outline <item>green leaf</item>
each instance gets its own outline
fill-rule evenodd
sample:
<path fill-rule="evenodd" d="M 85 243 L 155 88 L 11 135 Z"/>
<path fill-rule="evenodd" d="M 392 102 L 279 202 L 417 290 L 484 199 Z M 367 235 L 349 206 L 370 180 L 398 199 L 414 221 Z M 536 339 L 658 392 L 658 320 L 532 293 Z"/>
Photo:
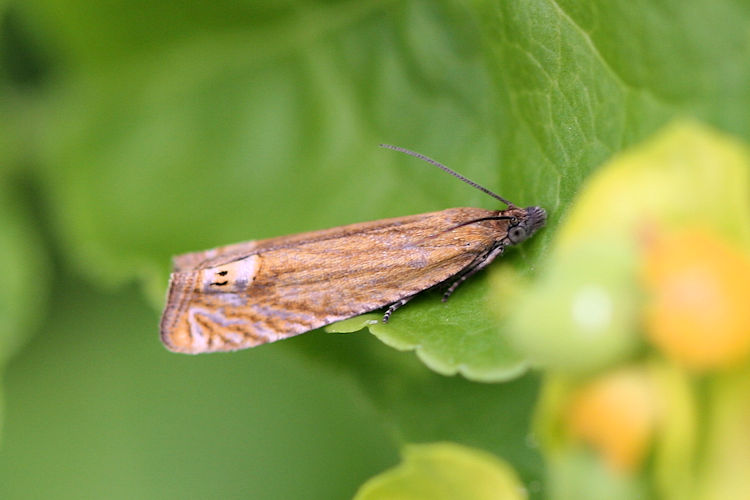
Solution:
<path fill-rule="evenodd" d="M 525 360 L 494 327 L 495 319 L 484 305 L 484 294 L 487 287 L 485 279 L 478 286 L 464 287 L 451 296 L 448 303 L 442 303 L 439 294 L 428 294 L 409 303 L 407 315 L 406 307 L 394 313 L 387 324 L 381 323 L 382 314 L 370 314 L 328 326 L 327 331 L 344 332 L 358 330 L 366 326 L 378 338 L 386 344 L 400 350 L 414 350 L 419 358 L 431 369 L 444 375 L 452 375 L 459 373 L 471 380 L 486 382 L 496 382 L 515 378 L 527 368 Z M 424 325 L 430 325 L 430 330 L 425 330 Z"/>
<path fill-rule="evenodd" d="M 510 500 L 526 498 L 525 492 L 512 469 L 503 461 L 492 455 L 482 451 L 450 443 L 439 443 L 424 445 L 409 445 L 403 451 L 403 463 L 395 468 L 383 473 L 364 484 L 355 496 L 355 500 L 451 500 L 459 498 L 467 500 Z"/>
<path fill-rule="evenodd" d="M 218 33 L 244 30 L 249 26 L 258 29 L 295 14 L 295 2 L 279 0 L 256 0 L 252 2 L 238 2 L 230 0 L 219 0 L 211 3 L 195 2 L 174 2 L 154 3 L 147 0 L 116 0 L 94 4 L 81 0 L 67 1 L 63 9 L 55 0 L 35 0 L 30 2 L 24 2 L 19 6 L 49 38 L 49 42 L 56 44 L 55 49 L 69 64 L 97 70 L 103 66 L 116 65 L 124 59 L 139 58 L 149 54 L 154 47 L 166 45 L 183 39 L 187 33 L 195 37 L 210 36 Z"/>
<path fill-rule="evenodd" d="M 42 248 L 39 236 L 36 232 L 33 220 L 25 210 L 20 193 L 11 191 L 10 184 L 5 182 L 6 172 L 0 172 L 0 274 L 2 281 L 0 288 L 0 381 L 2 381 L 6 362 L 19 349 L 45 316 L 48 279 L 48 268 L 45 253 Z M 0 387 L 0 431 L 3 426 L 3 395 Z"/>
<path fill-rule="evenodd" d="M 541 169 L 559 182 L 563 204 L 575 187 L 596 165 L 613 153 L 642 138 L 675 115 L 693 115 L 746 138 L 750 137 L 750 122 L 738 103 L 750 101 L 750 67 L 743 63 L 750 52 L 750 45 L 743 43 L 744 21 L 749 18 L 746 7 L 735 2 L 704 0 L 668 0 L 657 4 L 599 1 L 588 2 L 535 0 L 527 2 L 504 2 L 486 0 L 477 2 L 493 53 L 488 62 L 501 80 L 499 88 L 516 125 L 506 129 L 510 142 L 503 142 L 503 149 L 512 154 L 510 161 L 520 167 L 538 169 L 529 162 L 539 156 L 544 164 Z"/>
<path fill-rule="evenodd" d="M 34 221 L 27 212 L 18 186 L 11 192 L 11 183 L 0 179 L 0 246 L 0 275 L 4 284 L 0 287 L 0 370 L 7 359 L 19 349 L 25 339 L 45 315 L 46 297 L 49 276 L 46 256 L 39 236 L 35 230 Z M 1 171 L 0 176 L 5 177 Z"/>

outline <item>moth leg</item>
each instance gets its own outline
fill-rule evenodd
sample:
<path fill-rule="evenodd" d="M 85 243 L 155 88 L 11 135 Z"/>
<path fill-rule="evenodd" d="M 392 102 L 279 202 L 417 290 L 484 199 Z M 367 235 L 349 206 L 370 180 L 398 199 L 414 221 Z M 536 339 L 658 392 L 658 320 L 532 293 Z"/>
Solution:
<path fill-rule="evenodd" d="M 386 311 L 383 316 L 383 323 L 387 323 L 391 315 L 399 308 L 416 296 L 412 295 L 401 299 L 398 301 L 390 305 Z"/>
<path fill-rule="evenodd" d="M 451 285 L 443 294 L 442 301 L 445 302 L 458 287 L 462 283 L 479 271 L 483 269 L 487 266 L 497 257 L 503 254 L 505 246 L 501 244 L 492 250 L 483 258 L 479 260 L 472 266 L 471 266 L 455 281 Z"/>

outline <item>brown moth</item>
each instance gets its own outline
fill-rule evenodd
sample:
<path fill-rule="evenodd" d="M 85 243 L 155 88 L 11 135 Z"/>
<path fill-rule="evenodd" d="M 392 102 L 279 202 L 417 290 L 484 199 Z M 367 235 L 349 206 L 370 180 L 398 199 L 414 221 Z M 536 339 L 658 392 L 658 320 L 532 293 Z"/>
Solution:
<path fill-rule="evenodd" d="M 448 285 L 443 297 L 444 302 L 462 282 L 489 264 L 509 246 L 523 242 L 546 223 L 546 211 L 538 206 L 521 208 L 430 158 L 395 146 L 381 145 L 423 159 L 506 204 L 508 209 L 495 211 L 477 208 L 455 208 L 429 213 L 354 224 L 335 228 L 225 246 L 175 257 L 166 304 L 161 321 L 161 340 L 172 351 L 192 354 L 243 349 L 286 338 L 371 311 L 387 307 L 382 320 L 387 322 L 392 313 L 422 291 L 441 285 Z"/>

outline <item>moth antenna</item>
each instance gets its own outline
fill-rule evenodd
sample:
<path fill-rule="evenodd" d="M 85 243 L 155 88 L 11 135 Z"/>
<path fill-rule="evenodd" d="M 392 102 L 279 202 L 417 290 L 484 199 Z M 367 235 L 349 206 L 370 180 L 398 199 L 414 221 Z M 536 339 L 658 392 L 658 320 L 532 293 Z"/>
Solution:
<path fill-rule="evenodd" d="M 380 144 L 381 147 L 404 153 L 411 156 L 418 158 L 431 164 L 441 169 L 451 175 L 492 197 L 506 204 L 510 208 L 516 208 L 513 203 L 475 182 L 433 159 L 421 154 L 398 146 L 387 144 Z"/>

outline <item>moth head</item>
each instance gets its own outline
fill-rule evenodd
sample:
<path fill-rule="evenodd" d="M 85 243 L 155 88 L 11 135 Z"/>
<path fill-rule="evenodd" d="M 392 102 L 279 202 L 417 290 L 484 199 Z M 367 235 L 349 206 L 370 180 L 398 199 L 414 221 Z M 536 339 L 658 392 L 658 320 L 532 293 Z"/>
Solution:
<path fill-rule="evenodd" d="M 536 206 L 524 208 L 519 217 L 515 217 L 508 229 L 508 238 L 511 244 L 518 244 L 530 237 L 539 229 L 545 225 L 547 216 L 546 212 L 543 208 Z"/>

